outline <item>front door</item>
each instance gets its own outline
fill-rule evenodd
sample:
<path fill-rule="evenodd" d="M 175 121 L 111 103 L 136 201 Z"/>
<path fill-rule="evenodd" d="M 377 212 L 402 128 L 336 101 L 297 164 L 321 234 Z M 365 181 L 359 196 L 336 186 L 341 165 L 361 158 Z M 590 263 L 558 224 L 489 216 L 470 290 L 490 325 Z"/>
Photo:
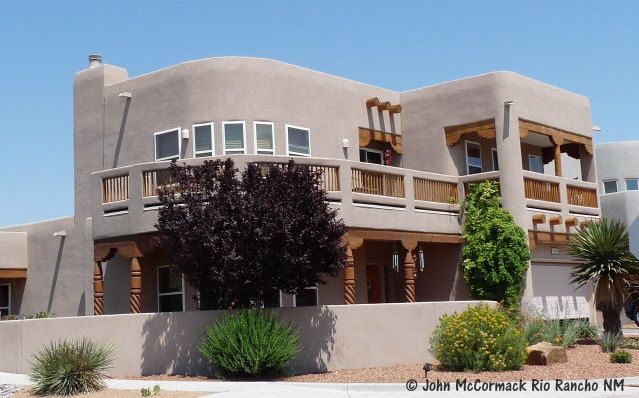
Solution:
<path fill-rule="evenodd" d="M 378 265 L 370 264 L 366 266 L 367 281 L 368 303 L 381 303 L 380 277 L 379 272 L 381 267 Z"/>

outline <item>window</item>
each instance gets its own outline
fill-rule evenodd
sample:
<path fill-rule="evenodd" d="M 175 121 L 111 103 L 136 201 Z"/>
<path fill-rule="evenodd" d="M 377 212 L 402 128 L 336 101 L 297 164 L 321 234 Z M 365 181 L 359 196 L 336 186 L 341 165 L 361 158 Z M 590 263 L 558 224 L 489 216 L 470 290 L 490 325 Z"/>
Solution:
<path fill-rule="evenodd" d="M 266 308 L 278 308 L 282 307 L 282 292 L 274 289 L 269 292 L 265 292 L 263 302 L 263 307 Z"/>
<path fill-rule="evenodd" d="M 472 174 L 481 173 L 482 171 L 481 146 L 477 143 L 468 141 L 465 141 L 466 145 L 466 153 L 467 173 Z"/>
<path fill-rule="evenodd" d="M 535 172 L 544 174 L 544 168 L 542 158 L 541 156 L 531 155 L 529 155 L 529 170 Z"/>
<path fill-rule="evenodd" d="M 10 314 L 10 310 L 11 294 L 10 284 L 0 284 L 0 318 Z"/>
<path fill-rule="evenodd" d="M 361 162 L 379 164 L 384 164 L 383 161 L 384 157 L 382 151 L 378 150 L 371 149 L 365 148 L 359 148 L 360 160 Z"/>
<path fill-rule="evenodd" d="M 224 154 L 245 154 L 245 123 L 242 121 L 238 122 L 223 122 L 223 138 Z"/>
<path fill-rule="evenodd" d="M 610 180 L 608 181 L 604 181 L 604 193 L 608 194 L 609 193 L 614 193 L 618 191 L 617 182 L 616 180 Z"/>
<path fill-rule="evenodd" d="M 184 284 L 183 275 L 178 271 L 169 266 L 162 266 L 157 268 L 158 303 L 158 312 L 169 312 L 184 311 Z"/>
<path fill-rule="evenodd" d="M 496 148 L 493 148 L 492 151 L 492 155 L 493 171 L 499 171 L 499 167 L 498 152 Z"/>
<path fill-rule="evenodd" d="M 629 191 L 636 190 L 634 191 L 639 190 L 639 179 L 635 178 L 631 179 L 626 179 L 626 189 Z"/>
<path fill-rule="evenodd" d="M 310 130 L 304 128 L 286 125 L 287 137 L 287 155 L 302 156 L 310 156 L 311 153 L 310 148 Z"/>
<path fill-rule="evenodd" d="M 194 143 L 194 157 L 214 156 L 214 128 L 213 123 L 207 123 L 205 124 L 201 124 L 193 125 Z"/>
<path fill-rule="evenodd" d="M 297 307 L 313 306 L 317 306 L 319 301 L 318 298 L 318 290 L 317 286 L 313 286 L 305 289 L 298 293 L 294 297 L 294 306 Z"/>
<path fill-rule="evenodd" d="M 255 148 L 256 154 L 274 154 L 274 124 L 270 122 L 254 122 Z"/>
<path fill-rule="evenodd" d="M 181 149 L 180 128 L 171 130 L 155 133 L 155 157 L 156 161 L 176 159 L 179 159 Z"/>

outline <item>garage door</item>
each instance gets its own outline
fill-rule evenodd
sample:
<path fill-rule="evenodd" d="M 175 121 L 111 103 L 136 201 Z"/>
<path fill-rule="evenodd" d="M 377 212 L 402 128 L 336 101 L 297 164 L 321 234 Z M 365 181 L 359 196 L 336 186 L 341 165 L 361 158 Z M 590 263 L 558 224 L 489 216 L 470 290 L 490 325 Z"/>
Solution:
<path fill-rule="evenodd" d="M 551 318 L 573 319 L 578 318 L 589 318 L 589 302 L 591 299 L 591 286 L 584 286 L 575 290 L 577 285 L 569 283 L 571 279 L 570 274 L 572 267 L 568 265 L 549 264 L 538 264 L 532 263 L 532 271 L 534 306 L 538 311 Z"/>

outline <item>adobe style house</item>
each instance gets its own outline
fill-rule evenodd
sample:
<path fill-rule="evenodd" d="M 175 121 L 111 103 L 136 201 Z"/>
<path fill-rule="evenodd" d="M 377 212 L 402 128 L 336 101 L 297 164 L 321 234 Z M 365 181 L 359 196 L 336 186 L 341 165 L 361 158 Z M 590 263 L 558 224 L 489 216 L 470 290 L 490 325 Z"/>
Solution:
<path fill-rule="evenodd" d="M 567 276 L 575 259 L 567 255 L 565 243 L 578 225 L 600 217 L 589 99 L 511 72 L 496 72 L 403 92 L 392 91 L 268 59 L 232 57 L 206 59 L 185 63 L 131 78 L 124 68 L 103 64 L 99 55 L 90 57 L 90 67 L 77 73 L 74 81 L 75 217 L 0 229 L 0 311 L 13 314 L 49 310 L 60 316 L 188 310 L 195 308 L 194 292 L 175 271 L 170 270 L 170 254 L 150 247 L 158 206 L 156 187 L 169 182 L 164 171 L 172 158 L 193 165 L 206 159 L 232 157 L 240 168 L 248 162 L 285 163 L 290 157 L 321 171 L 328 199 L 348 225 L 349 265 L 339 276 L 294 296 L 282 295 L 271 305 L 291 306 L 461 300 L 469 297 L 460 268 L 461 236 L 460 205 L 470 184 L 484 180 L 499 180 L 503 204 L 528 234 L 532 260 L 526 279 L 525 300 L 557 317 L 594 318 L 590 286 L 575 291 Z M 563 175 L 563 170 L 575 170 L 574 175 Z"/>
<path fill-rule="evenodd" d="M 602 212 L 605 217 L 618 219 L 624 222 L 629 229 L 631 251 L 639 258 L 639 158 L 637 154 L 639 150 L 639 141 L 624 141 L 599 144 L 596 148 L 598 154 L 597 163 L 600 187 Z"/>

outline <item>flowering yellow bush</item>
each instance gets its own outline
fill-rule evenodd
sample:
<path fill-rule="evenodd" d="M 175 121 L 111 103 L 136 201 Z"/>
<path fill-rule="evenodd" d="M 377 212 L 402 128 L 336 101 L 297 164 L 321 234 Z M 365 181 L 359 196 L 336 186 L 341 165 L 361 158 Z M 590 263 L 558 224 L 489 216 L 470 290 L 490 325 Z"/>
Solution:
<path fill-rule="evenodd" d="M 442 365 L 452 370 L 476 371 L 475 372 L 488 370 L 495 371 L 518 369 L 522 366 L 525 360 L 527 343 L 519 326 L 502 311 L 486 305 L 479 305 L 467 308 L 463 313 L 442 316 L 430 340 L 431 352 Z"/>

